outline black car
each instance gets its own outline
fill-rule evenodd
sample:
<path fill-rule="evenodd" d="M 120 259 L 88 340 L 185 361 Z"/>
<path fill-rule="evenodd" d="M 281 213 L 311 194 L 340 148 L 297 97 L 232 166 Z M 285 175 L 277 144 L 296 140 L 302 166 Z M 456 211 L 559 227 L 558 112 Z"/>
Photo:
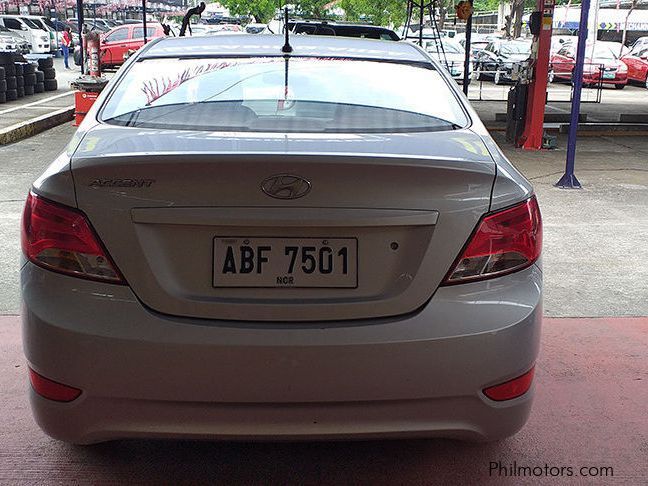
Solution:
<path fill-rule="evenodd" d="M 290 20 L 288 24 L 290 31 L 295 34 L 318 35 L 378 39 L 392 41 L 399 41 L 400 37 L 396 33 L 389 29 L 373 25 L 361 24 L 339 23 L 320 20 Z"/>
<path fill-rule="evenodd" d="M 523 63 L 529 59 L 531 52 L 531 41 L 525 40 L 517 40 L 497 39 L 490 42 L 485 49 L 476 52 L 475 57 L 474 76 L 479 80 L 488 78 L 494 80 L 495 84 L 500 84 L 511 81 L 513 68 L 515 64 Z"/>

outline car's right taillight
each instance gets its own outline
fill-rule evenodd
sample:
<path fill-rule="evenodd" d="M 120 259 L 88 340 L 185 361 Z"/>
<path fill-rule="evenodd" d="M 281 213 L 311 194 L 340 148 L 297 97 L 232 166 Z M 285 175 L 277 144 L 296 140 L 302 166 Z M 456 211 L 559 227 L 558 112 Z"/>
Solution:
<path fill-rule="evenodd" d="M 23 215 L 21 240 L 23 253 L 32 262 L 47 269 L 78 277 L 121 284 L 125 283 L 120 273 L 101 243 L 84 214 L 78 210 L 43 198 L 30 192 L 26 202 Z"/>
<path fill-rule="evenodd" d="M 486 215 L 480 221 L 467 244 L 447 275 L 443 283 L 447 285 L 495 277 L 523 269 L 534 263 L 540 257 L 542 242 L 542 226 L 540 210 L 535 195 L 524 202 L 500 211 Z"/>

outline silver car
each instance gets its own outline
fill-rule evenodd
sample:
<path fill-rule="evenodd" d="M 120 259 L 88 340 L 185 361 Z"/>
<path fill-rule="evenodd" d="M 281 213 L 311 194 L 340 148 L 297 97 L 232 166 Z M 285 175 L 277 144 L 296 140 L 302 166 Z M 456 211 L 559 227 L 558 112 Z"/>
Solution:
<path fill-rule="evenodd" d="M 448 74 L 421 49 L 409 43 L 294 35 L 287 50 L 280 35 L 159 38 L 138 51 L 110 81 L 67 148 L 34 184 L 27 200 L 22 225 L 23 264 L 22 271 L 24 346 L 30 369 L 32 409 L 38 424 L 52 437 L 78 444 L 133 437 L 248 439 L 306 439 L 436 436 L 492 441 L 515 433 L 528 420 L 533 394 L 533 371 L 538 351 L 542 311 L 541 216 L 532 188 L 504 157 Z"/>

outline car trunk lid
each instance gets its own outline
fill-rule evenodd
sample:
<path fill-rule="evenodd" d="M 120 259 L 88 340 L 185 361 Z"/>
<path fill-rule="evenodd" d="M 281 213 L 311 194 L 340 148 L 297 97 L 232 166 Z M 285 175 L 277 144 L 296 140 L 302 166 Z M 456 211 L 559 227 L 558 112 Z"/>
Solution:
<path fill-rule="evenodd" d="M 144 304 L 159 312 L 179 316 L 222 320 L 291 321 L 358 319 L 401 314 L 416 310 L 431 297 L 484 212 L 488 210 L 496 167 L 479 136 L 467 130 L 417 134 L 373 135 L 235 134 L 148 130 L 99 126 L 87 134 L 73 157 L 72 166 L 79 208 L 85 212 L 133 291 Z M 311 184 L 307 192 L 294 199 L 270 197 L 263 184 L 275 176 L 296 177 Z M 314 275 L 305 273 L 313 265 L 328 268 L 329 254 L 338 255 L 333 264 L 342 267 L 346 250 L 347 273 L 327 275 L 318 267 Z M 240 275 L 244 264 L 243 246 L 252 248 L 256 254 L 249 275 Z M 290 264 L 293 248 L 297 247 L 294 273 L 280 270 Z M 258 264 L 259 249 L 270 247 L 262 257 L 271 257 L 272 263 Z"/>

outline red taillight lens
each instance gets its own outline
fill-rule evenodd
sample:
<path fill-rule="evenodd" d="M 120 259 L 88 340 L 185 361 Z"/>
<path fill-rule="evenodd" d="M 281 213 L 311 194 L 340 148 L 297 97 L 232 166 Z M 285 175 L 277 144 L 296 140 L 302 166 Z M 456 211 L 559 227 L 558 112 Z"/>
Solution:
<path fill-rule="evenodd" d="M 530 388 L 533 380 L 535 367 L 524 374 L 516 378 L 501 384 L 484 389 L 483 392 L 489 399 L 496 401 L 502 401 L 514 399 L 525 394 Z"/>
<path fill-rule="evenodd" d="M 534 196 L 524 202 L 510 208 L 485 216 L 480 222 L 463 251 L 444 280 L 445 285 L 494 277 L 526 268 L 538 259 L 541 253 L 542 239 L 542 230 L 541 215 L 536 198 Z"/>
<path fill-rule="evenodd" d="M 21 240 L 23 253 L 32 262 L 45 268 L 70 275 L 115 283 L 124 283 L 123 279 L 92 229 L 84 214 L 77 210 L 42 198 L 30 193 L 27 199 L 23 215 Z"/>
<path fill-rule="evenodd" d="M 42 376 L 29 368 L 29 376 L 32 387 L 37 394 L 47 399 L 62 402 L 69 402 L 74 400 L 81 394 L 82 390 L 56 382 Z"/>

